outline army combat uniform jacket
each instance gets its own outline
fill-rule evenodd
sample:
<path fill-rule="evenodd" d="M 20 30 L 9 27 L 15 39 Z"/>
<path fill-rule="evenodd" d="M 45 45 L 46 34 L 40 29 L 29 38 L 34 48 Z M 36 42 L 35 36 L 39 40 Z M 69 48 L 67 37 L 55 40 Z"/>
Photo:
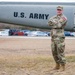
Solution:
<path fill-rule="evenodd" d="M 64 37 L 62 38 L 66 37 L 64 35 L 64 28 L 67 22 L 67 18 L 63 15 L 59 16 L 58 15 L 54 16 L 50 18 L 48 23 L 49 25 L 49 27 L 50 25 L 52 29 L 51 30 L 51 37 L 55 40 L 59 40 L 59 38 Z"/>

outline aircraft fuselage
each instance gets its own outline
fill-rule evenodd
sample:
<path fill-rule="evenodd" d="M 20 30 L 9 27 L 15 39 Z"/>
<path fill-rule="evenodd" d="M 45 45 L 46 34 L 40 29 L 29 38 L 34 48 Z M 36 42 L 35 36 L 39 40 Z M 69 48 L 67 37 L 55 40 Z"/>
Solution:
<path fill-rule="evenodd" d="M 75 3 L 43 3 L 37 2 L 39 3 L 33 2 L 33 3 L 31 2 L 27 3 L 23 3 L 15 2 L 17 3 L 13 2 L 0 2 L 0 22 L 10 23 L 14 24 L 18 24 L 28 26 L 42 28 L 49 29 L 52 27 L 48 26 L 48 22 L 49 18 L 55 15 L 56 15 L 56 7 L 60 5 L 63 6 L 64 10 L 64 15 L 68 18 L 68 22 L 66 28 L 65 26 L 65 30 L 74 31 L 75 31 Z"/>

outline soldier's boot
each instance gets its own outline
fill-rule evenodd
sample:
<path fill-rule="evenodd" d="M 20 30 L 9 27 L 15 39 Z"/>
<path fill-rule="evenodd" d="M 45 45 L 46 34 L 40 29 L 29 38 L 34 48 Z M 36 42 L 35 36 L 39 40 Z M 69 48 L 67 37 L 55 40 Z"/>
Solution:
<path fill-rule="evenodd" d="M 61 67 L 61 71 L 65 71 L 65 64 L 62 64 Z"/>
<path fill-rule="evenodd" d="M 60 68 L 60 64 L 58 63 L 56 63 L 56 65 L 54 69 L 55 70 L 59 70 Z"/>

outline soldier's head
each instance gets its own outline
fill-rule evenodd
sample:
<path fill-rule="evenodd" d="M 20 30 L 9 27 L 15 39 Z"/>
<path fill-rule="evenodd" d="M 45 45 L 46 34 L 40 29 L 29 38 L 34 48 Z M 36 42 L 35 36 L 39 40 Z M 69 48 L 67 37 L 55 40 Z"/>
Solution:
<path fill-rule="evenodd" d="M 62 6 L 58 6 L 57 9 L 57 15 L 61 15 L 63 12 L 63 7 Z"/>

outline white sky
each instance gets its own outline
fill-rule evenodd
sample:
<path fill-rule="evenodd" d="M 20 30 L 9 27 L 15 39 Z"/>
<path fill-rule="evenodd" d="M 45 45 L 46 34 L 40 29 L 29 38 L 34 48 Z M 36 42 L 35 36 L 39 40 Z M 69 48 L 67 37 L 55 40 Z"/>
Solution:
<path fill-rule="evenodd" d="M 59 0 L 61 1 L 57 0 L 0 0 L 0 2 L 75 2 L 75 0 Z"/>

